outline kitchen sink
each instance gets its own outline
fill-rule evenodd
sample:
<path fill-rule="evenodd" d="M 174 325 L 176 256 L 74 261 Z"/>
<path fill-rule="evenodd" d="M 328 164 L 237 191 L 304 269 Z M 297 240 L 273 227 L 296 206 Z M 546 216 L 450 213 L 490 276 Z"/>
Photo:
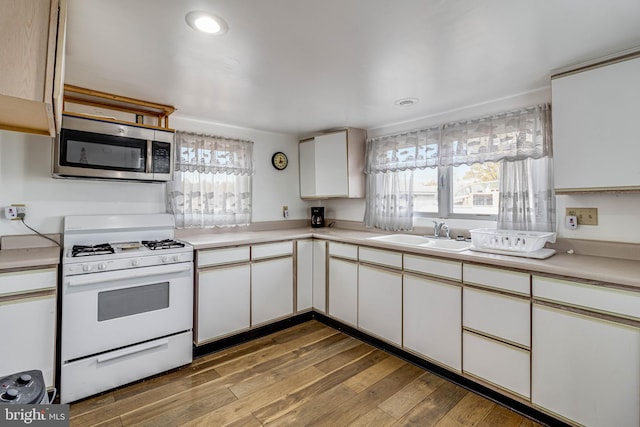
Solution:
<path fill-rule="evenodd" d="M 415 235 L 405 234 L 395 234 L 391 235 L 387 235 L 375 237 L 371 237 L 367 239 L 403 245 L 419 246 L 423 244 L 428 244 L 431 239 L 424 237 Z"/>
<path fill-rule="evenodd" d="M 432 238 L 408 234 L 395 234 L 367 238 L 367 239 L 396 244 L 421 247 L 429 249 L 453 252 L 461 252 L 470 248 L 471 243 L 463 241 L 458 241 L 450 239 L 446 239 Z"/>
<path fill-rule="evenodd" d="M 431 249 L 443 250 L 448 251 L 459 252 L 470 249 L 471 244 L 470 242 L 460 241 L 448 239 L 429 239 L 428 238 L 429 242 L 424 244 L 419 245 L 419 246 Z"/>

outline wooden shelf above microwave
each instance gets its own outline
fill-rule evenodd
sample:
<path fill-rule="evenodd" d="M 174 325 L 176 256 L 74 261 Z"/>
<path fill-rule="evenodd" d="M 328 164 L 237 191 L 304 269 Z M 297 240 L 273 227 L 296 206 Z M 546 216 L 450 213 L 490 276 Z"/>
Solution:
<path fill-rule="evenodd" d="M 64 89 L 64 101 L 63 114 L 79 117 L 92 118 L 103 120 L 136 125 L 156 129 L 169 130 L 169 117 L 176 109 L 170 106 L 136 99 L 65 84 Z"/>

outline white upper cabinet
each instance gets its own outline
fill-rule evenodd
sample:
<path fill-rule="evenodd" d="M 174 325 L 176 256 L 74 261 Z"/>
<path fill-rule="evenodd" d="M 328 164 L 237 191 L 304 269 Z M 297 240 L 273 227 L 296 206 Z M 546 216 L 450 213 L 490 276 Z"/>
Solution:
<path fill-rule="evenodd" d="M 349 129 L 330 133 L 303 140 L 299 145 L 300 167 L 300 184 L 301 198 L 317 199 L 322 198 L 364 198 L 364 153 L 365 133 L 362 129 Z"/>
<path fill-rule="evenodd" d="M 564 193 L 584 191 L 629 190 L 640 189 L 640 76 L 640 56 L 635 58 L 581 71 L 564 73 L 552 78 L 554 168 L 556 192 Z"/>
<path fill-rule="evenodd" d="M 0 78 L 0 129 L 54 136 L 60 127 L 61 121 L 66 13 L 66 0 L 31 0 L 29 1 L 4 1 L 0 3 L 0 17 L 7 17 L 0 20 Z"/>

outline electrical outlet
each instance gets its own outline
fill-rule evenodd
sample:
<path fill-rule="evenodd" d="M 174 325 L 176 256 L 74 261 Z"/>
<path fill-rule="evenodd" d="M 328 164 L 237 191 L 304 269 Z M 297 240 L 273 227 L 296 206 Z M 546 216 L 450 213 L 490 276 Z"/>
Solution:
<path fill-rule="evenodd" d="M 9 206 L 4 208 L 4 215 L 5 219 L 7 219 L 12 220 L 17 219 L 17 210 L 16 208 L 12 206 Z"/>
<path fill-rule="evenodd" d="M 577 225 L 598 225 L 598 208 L 566 208 L 566 216 L 575 216 L 577 219 Z"/>
<path fill-rule="evenodd" d="M 15 220 L 23 219 L 26 215 L 26 205 L 22 204 L 12 204 L 12 205 L 4 208 L 4 216 L 6 219 Z"/>
<path fill-rule="evenodd" d="M 283 206 L 282 208 L 283 216 L 284 218 L 288 218 L 289 217 L 289 213 L 288 206 Z"/>

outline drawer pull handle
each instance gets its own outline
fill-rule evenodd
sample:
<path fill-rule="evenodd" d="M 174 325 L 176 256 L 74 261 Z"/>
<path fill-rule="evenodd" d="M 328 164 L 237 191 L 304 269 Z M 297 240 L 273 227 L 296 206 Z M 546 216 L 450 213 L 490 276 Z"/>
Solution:
<path fill-rule="evenodd" d="M 116 359 L 128 356 L 134 354 L 139 353 L 156 348 L 168 345 L 170 341 L 167 339 L 163 339 L 159 341 L 155 341 L 143 344 L 130 348 L 119 350 L 97 358 L 97 363 L 104 363 Z"/>

